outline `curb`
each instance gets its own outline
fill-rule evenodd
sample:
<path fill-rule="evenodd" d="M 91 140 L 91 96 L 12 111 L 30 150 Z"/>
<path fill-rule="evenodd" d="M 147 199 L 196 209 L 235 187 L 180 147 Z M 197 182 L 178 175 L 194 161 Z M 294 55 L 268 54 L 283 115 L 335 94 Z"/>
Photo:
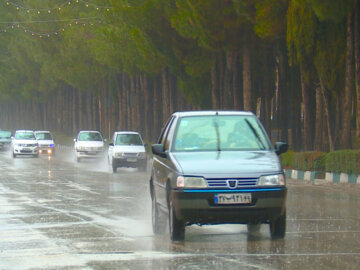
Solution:
<path fill-rule="evenodd" d="M 360 184 L 360 175 L 349 174 L 343 173 L 336 173 L 326 172 L 324 178 L 317 178 L 317 176 L 321 173 L 319 172 L 310 171 L 288 170 L 284 170 L 285 176 L 288 178 L 299 180 L 310 181 L 314 183 L 316 181 L 322 181 L 336 183 L 345 183 Z"/>

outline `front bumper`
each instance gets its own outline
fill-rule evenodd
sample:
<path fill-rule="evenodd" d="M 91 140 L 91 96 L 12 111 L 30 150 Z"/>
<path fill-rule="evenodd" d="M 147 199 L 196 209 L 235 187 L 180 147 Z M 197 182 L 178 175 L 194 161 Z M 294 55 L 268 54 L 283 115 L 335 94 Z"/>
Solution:
<path fill-rule="evenodd" d="M 104 150 L 96 150 L 86 151 L 82 151 L 76 150 L 76 154 L 77 158 L 100 158 L 104 156 Z"/>
<path fill-rule="evenodd" d="M 128 167 L 135 168 L 143 166 L 145 166 L 147 159 L 143 157 L 123 157 L 119 158 L 113 158 L 113 164 L 118 167 Z"/>
<path fill-rule="evenodd" d="M 46 154 L 50 155 L 54 153 L 55 153 L 55 147 L 40 146 L 39 149 L 39 154 Z"/>
<path fill-rule="evenodd" d="M 250 222 L 255 223 L 268 223 L 284 213 L 287 193 L 287 187 L 275 187 L 273 188 L 258 188 L 235 190 L 173 190 L 172 192 L 174 205 L 177 217 L 182 220 L 187 224 L 215 224 L 236 223 L 245 224 Z M 251 193 L 252 201 L 248 204 L 240 204 L 220 205 L 215 203 L 215 194 L 228 192 L 231 193 Z"/>
<path fill-rule="evenodd" d="M 5 142 L 0 142 L 0 150 L 7 149 L 9 149 L 11 145 L 11 143 Z"/>

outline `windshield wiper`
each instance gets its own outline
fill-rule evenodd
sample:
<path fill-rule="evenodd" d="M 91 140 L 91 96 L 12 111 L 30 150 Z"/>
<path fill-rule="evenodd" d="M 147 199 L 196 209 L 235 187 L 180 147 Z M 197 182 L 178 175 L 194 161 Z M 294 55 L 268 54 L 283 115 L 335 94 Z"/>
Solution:
<path fill-rule="evenodd" d="M 258 133 L 251 123 L 250 123 L 248 119 L 245 119 L 245 121 L 250 128 L 253 133 L 255 136 L 258 142 L 258 144 L 259 142 L 262 148 L 259 150 L 264 150 L 265 148 L 265 147 Z"/>
<path fill-rule="evenodd" d="M 215 119 L 213 120 L 215 129 L 217 136 L 217 151 L 219 152 L 221 151 L 220 144 L 220 136 L 219 127 L 217 122 Z M 216 115 L 218 115 L 217 113 Z"/>

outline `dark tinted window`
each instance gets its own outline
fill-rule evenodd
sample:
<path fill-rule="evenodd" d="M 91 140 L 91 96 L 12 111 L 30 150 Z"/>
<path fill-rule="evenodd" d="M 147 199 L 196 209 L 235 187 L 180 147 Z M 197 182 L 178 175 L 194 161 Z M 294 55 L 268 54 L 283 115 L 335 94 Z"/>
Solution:
<path fill-rule="evenodd" d="M 35 134 L 38 141 L 39 140 L 52 140 L 52 137 L 50 133 L 46 132 L 42 133 L 37 133 Z"/>
<path fill-rule="evenodd" d="M 118 134 L 116 137 L 115 145 L 143 145 L 143 143 L 139 135 L 137 134 Z"/>
<path fill-rule="evenodd" d="M 81 141 L 101 141 L 103 140 L 100 134 L 101 133 L 95 132 L 81 132 L 78 137 L 78 140 Z"/>

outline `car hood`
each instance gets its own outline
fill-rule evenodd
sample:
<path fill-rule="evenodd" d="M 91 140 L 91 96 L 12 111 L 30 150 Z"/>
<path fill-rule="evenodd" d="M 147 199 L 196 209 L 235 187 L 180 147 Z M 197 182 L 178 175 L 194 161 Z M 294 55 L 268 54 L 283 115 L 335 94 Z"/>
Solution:
<path fill-rule="evenodd" d="M 15 139 L 14 138 L 13 143 L 22 144 L 36 144 L 39 142 L 36 140 L 27 140 L 19 139 Z"/>
<path fill-rule="evenodd" d="M 142 145 L 115 145 L 114 148 L 114 152 L 119 152 L 134 153 L 145 152 L 145 147 Z"/>
<path fill-rule="evenodd" d="M 181 169 L 183 174 L 188 175 L 200 175 L 206 177 L 226 177 L 230 176 L 247 177 L 258 177 L 261 175 L 266 174 L 277 173 L 281 171 L 281 166 L 277 155 L 272 151 L 226 151 L 216 152 L 212 152 L 172 153 L 172 155 Z"/>
<path fill-rule="evenodd" d="M 54 144 L 54 141 L 52 140 L 38 140 L 39 145 L 47 145 Z"/>
<path fill-rule="evenodd" d="M 76 144 L 77 146 L 88 147 L 102 147 L 104 146 L 104 142 L 100 141 L 77 141 Z"/>

